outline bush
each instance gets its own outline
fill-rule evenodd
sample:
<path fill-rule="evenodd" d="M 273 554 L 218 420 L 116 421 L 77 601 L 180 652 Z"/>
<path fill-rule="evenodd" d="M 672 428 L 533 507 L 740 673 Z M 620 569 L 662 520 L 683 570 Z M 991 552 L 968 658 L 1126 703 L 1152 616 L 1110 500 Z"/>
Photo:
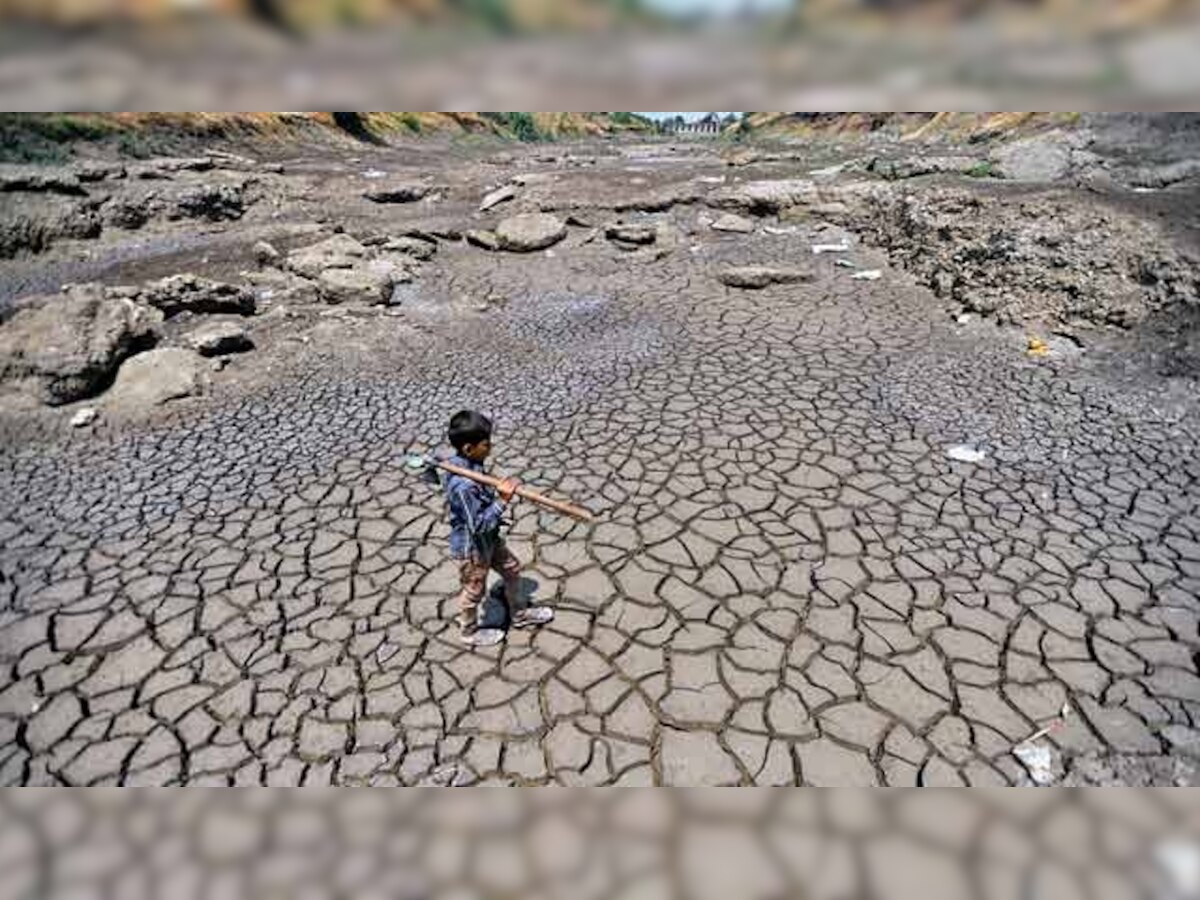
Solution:
<path fill-rule="evenodd" d="M 989 161 L 982 161 L 969 168 L 965 173 L 968 177 L 977 178 L 986 178 L 995 176 L 994 165 Z"/>
<path fill-rule="evenodd" d="M 485 114 L 517 139 L 524 142 L 536 142 L 549 139 L 538 127 L 531 114 L 527 112 L 498 112 Z"/>

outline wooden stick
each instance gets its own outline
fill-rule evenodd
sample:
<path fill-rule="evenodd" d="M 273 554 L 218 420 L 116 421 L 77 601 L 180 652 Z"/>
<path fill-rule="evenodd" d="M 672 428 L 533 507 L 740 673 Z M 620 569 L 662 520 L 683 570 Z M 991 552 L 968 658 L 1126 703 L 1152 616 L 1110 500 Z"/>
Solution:
<path fill-rule="evenodd" d="M 516 489 L 515 494 L 536 504 L 584 522 L 591 522 L 596 519 L 591 512 L 584 508 L 548 497 L 523 485 Z M 454 464 L 427 457 L 429 463 L 443 470 L 496 489 L 503 479 L 458 466 Z"/>

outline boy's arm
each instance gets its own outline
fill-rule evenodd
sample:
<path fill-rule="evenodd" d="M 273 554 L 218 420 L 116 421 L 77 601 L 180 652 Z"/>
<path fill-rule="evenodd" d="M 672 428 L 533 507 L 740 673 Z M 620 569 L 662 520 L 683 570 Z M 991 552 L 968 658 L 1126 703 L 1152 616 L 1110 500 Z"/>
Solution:
<path fill-rule="evenodd" d="M 458 507 L 467 523 L 468 531 L 474 536 L 495 530 L 499 525 L 505 507 L 501 499 L 485 505 L 479 493 L 471 482 L 459 481 L 451 492 L 450 498 Z"/>

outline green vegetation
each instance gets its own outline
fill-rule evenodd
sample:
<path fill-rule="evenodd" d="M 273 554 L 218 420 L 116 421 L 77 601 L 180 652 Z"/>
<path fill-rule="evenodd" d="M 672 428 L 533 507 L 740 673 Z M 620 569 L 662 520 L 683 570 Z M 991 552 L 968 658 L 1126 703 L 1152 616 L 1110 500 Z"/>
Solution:
<path fill-rule="evenodd" d="M 518 140 L 525 142 L 534 142 L 550 140 L 551 136 L 546 134 L 539 128 L 532 115 L 527 112 L 491 112 L 483 114 L 490 119 Z"/>
<path fill-rule="evenodd" d="M 94 141 L 109 138 L 117 129 L 110 123 L 82 115 L 58 114 L 0 113 L 0 160 L 11 162 L 33 162 L 50 163 L 63 161 L 70 155 L 69 144 L 75 141 Z"/>
<path fill-rule="evenodd" d="M 995 174 L 993 162 L 988 161 L 981 161 L 964 172 L 968 177 L 977 178 L 984 178 L 993 177 Z"/>

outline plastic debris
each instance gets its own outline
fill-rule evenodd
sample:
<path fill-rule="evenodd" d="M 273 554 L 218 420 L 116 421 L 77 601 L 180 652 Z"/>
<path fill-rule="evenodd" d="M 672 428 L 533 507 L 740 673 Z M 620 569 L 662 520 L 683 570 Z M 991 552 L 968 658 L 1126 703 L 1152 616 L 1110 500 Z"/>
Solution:
<path fill-rule="evenodd" d="M 972 314 L 964 312 L 957 316 L 956 320 L 958 324 L 966 324 L 972 320 Z"/>
<path fill-rule="evenodd" d="M 798 230 L 796 226 L 777 227 L 775 226 L 764 226 L 764 232 L 771 235 L 782 235 L 795 234 Z"/>
<path fill-rule="evenodd" d="M 842 258 L 834 260 L 834 265 L 843 268 L 855 268 L 855 263 L 848 259 Z"/>
<path fill-rule="evenodd" d="M 1032 780 L 1038 785 L 1045 786 L 1053 783 L 1055 779 L 1054 770 L 1054 752 L 1050 746 L 1026 741 L 1014 748 L 1013 755 L 1024 764 Z"/>
<path fill-rule="evenodd" d="M 97 411 L 93 408 L 88 407 L 81 409 L 73 415 L 70 421 L 71 427 L 81 428 L 91 424 L 97 419 L 98 415 Z"/>
<path fill-rule="evenodd" d="M 829 252 L 836 252 L 840 253 L 850 250 L 850 244 L 843 242 L 842 243 L 816 244 L 812 245 L 812 254 L 817 255 Z"/>
<path fill-rule="evenodd" d="M 869 281 L 879 280 L 882 276 L 882 271 L 877 269 L 872 270 L 862 270 L 854 273 L 850 276 L 852 280 Z"/>
<path fill-rule="evenodd" d="M 945 452 L 946 457 L 952 460 L 968 463 L 980 463 L 986 458 L 987 452 L 969 445 L 961 444 L 949 447 Z"/>
<path fill-rule="evenodd" d="M 374 170 L 369 170 L 363 173 L 363 178 L 373 180 L 386 177 L 387 173 L 381 170 L 373 169 Z"/>
<path fill-rule="evenodd" d="M 1046 342 L 1038 337 L 1034 336 L 1028 338 L 1027 349 L 1027 355 L 1031 357 L 1044 357 L 1050 353 L 1050 349 Z"/>

